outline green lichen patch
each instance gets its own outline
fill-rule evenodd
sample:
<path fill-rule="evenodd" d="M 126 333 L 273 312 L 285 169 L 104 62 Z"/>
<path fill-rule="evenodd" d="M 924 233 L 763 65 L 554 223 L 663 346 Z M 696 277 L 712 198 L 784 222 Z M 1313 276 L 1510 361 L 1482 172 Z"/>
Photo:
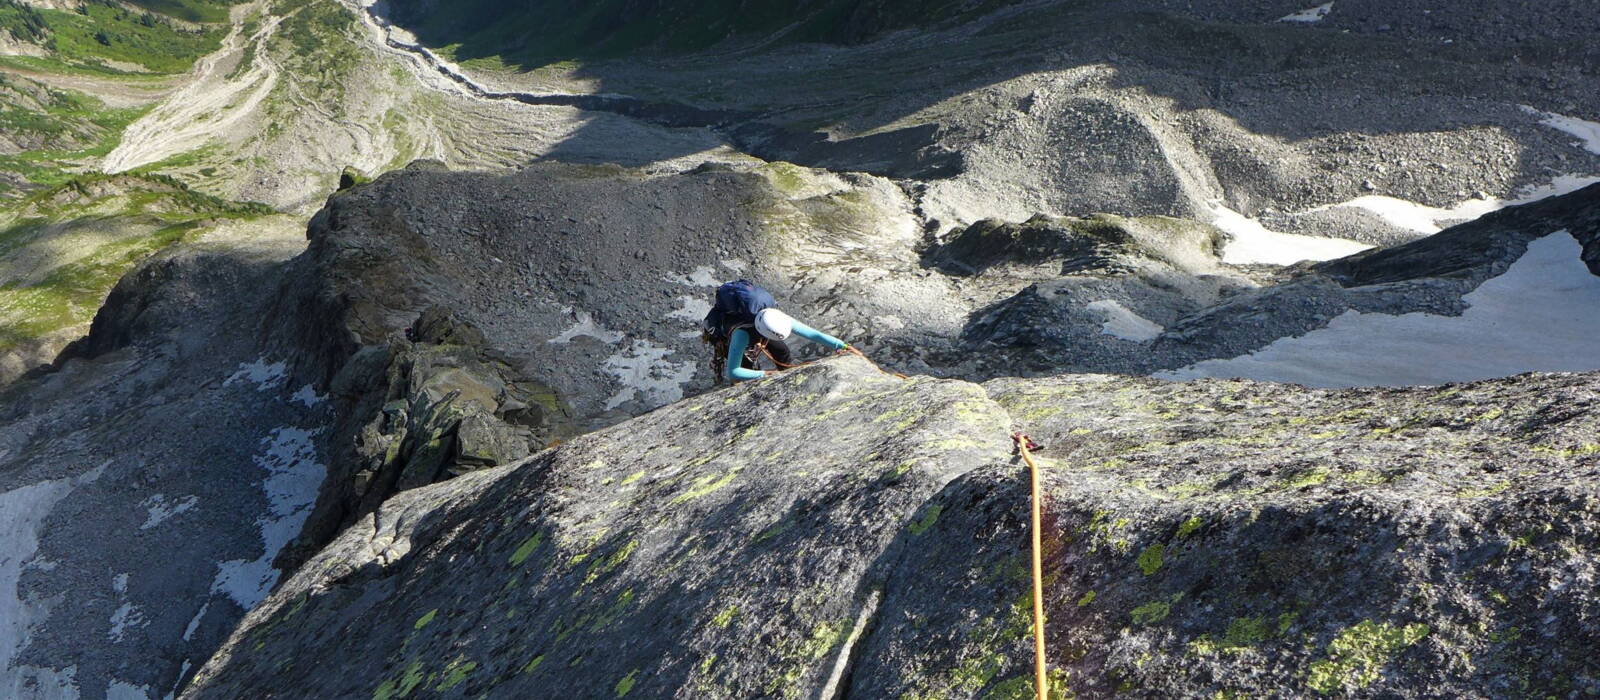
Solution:
<path fill-rule="evenodd" d="M 1031 700 L 1037 697 L 1033 675 L 1023 675 L 999 682 L 983 695 L 983 700 Z M 1068 673 L 1060 669 L 1048 669 L 1046 677 L 1046 699 L 1051 700 L 1067 700 L 1074 697 L 1067 684 Z"/>
<path fill-rule="evenodd" d="M 1429 634 L 1431 628 L 1427 624 L 1415 623 L 1401 626 L 1365 620 L 1340 632 L 1328 646 L 1328 658 L 1312 663 L 1307 685 L 1320 694 L 1326 694 L 1366 688 L 1378 679 L 1381 671 L 1398 652 L 1418 642 Z"/>
<path fill-rule="evenodd" d="M 707 495 L 728 485 L 740 472 L 742 468 L 735 468 L 722 475 L 709 475 L 703 476 L 696 480 L 690 488 L 672 499 L 670 503 L 676 505 Z"/>
<path fill-rule="evenodd" d="M 1163 565 L 1163 557 L 1165 546 L 1158 543 L 1145 548 L 1137 558 L 1137 563 L 1143 575 L 1149 576 L 1158 572 Z"/>
<path fill-rule="evenodd" d="M 911 524 L 908 529 L 912 535 L 921 535 L 933 526 L 937 521 L 944 507 L 937 504 L 930 507 L 920 521 Z"/>
<path fill-rule="evenodd" d="M 1195 532 L 1202 526 L 1204 521 L 1198 515 L 1190 518 L 1180 524 L 1176 532 L 1176 537 L 1181 538 L 1187 538 Z"/>
<path fill-rule="evenodd" d="M 633 688 L 636 682 L 639 669 L 634 669 L 621 679 L 618 682 L 615 687 L 616 696 L 620 698 L 626 696 Z"/>
<path fill-rule="evenodd" d="M 714 626 L 721 628 L 726 628 L 739 613 L 739 609 L 737 605 L 730 605 L 718 613 L 711 621 Z"/>
<path fill-rule="evenodd" d="M 1291 474 L 1282 480 L 1282 487 L 1288 489 L 1299 489 L 1322 484 L 1326 482 L 1329 476 L 1329 470 L 1319 467 L 1302 470 Z"/>
<path fill-rule="evenodd" d="M 1497 495 L 1506 491 L 1511 487 L 1511 482 L 1507 480 L 1481 487 L 1461 489 L 1456 492 L 1457 496 L 1463 498 L 1482 498 Z"/>
<path fill-rule="evenodd" d="M 584 585 L 590 584 L 619 567 L 631 556 L 639 544 L 638 540 L 631 540 L 605 556 L 590 563 L 589 569 L 584 580 Z"/>
<path fill-rule="evenodd" d="M 1075 604 L 1079 607 L 1083 607 L 1092 603 L 1095 599 L 1097 595 L 1095 591 L 1091 590 L 1085 593 L 1082 597 L 1081 596 Z"/>
<path fill-rule="evenodd" d="M 1132 619 L 1135 624 L 1144 625 L 1152 624 L 1163 620 L 1170 615 L 1171 605 L 1167 600 L 1150 601 L 1135 608 L 1130 613 Z"/>
<path fill-rule="evenodd" d="M 532 673 L 538 669 L 543 663 L 545 659 L 544 653 L 536 656 L 523 666 L 521 670 L 522 673 Z"/>
<path fill-rule="evenodd" d="M 414 624 L 414 630 L 421 630 L 432 622 L 436 617 L 438 613 L 438 609 L 433 609 L 423 615 L 416 620 Z"/>
<path fill-rule="evenodd" d="M 522 542 L 510 556 L 508 561 L 512 566 L 520 565 L 527 560 L 532 553 L 542 544 L 544 536 L 543 531 L 535 533 Z"/>
<path fill-rule="evenodd" d="M 426 677 L 422 670 L 422 661 L 413 661 L 398 678 L 386 680 L 374 692 L 373 700 L 389 700 L 393 698 L 407 698 L 417 687 L 423 683 Z"/>
<path fill-rule="evenodd" d="M 615 601 L 603 611 L 596 615 L 590 631 L 599 631 L 609 626 L 620 618 L 628 610 L 635 598 L 634 590 L 630 588 L 619 594 Z"/>
<path fill-rule="evenodd" d="M 800 653 L 802 657 L 812 660 L 820 659 L 829 651 L 844 641 L 845 636 L 849 630 L 849 626 L 842 622 L 823 622 L 814 626 L 810 635 L 801 646 Z"/>
<path fill-rule="evenodd" d="M 447 691 L 462 683 L 477 667 L 476 662 L 466 660 L 465 657 L 458 657 L 444 669 L 442 680 L 434 688 L 438 691 Z"/>
<path fill-rule="evenodd" d="M 1268 635 L 1268 627 L 1263 617 L 1259 616 L 1234 618 L 1230 623 L 1223 640 L 1223 644 L 1227 648 L 1240 649 L 1257 645 L 1266 639 Z"/>
<path fill-rule="evenodd" d="M 1125 553 L 1130 549 L 1131 545 L 1127 539 L 1118 534 L 1126 529 L 1131 524 L 1131 520 L 1127 518 L 1117 518 L 1113 520 L 1108 511 L 1097 510 L 1092 515 L 1089 523 L 1085 525 L 1084 530 L 1089 536 L 1089 552 L 1093 553 L 1103 546 L 1107 546 L 1118 553 Z"/>

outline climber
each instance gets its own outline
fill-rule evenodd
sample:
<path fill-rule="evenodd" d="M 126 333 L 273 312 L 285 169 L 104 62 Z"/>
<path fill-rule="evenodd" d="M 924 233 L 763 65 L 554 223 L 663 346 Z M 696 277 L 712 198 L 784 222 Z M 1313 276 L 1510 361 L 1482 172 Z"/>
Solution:
<path fill-rule="evenodd" d="M 716 291 L 715 304 L 702 323 L 702 337 L 714 347 L 712 366 L 720 381 L 726 379 L 737 381 L 761 378 L 767 373 L 757 368 L 755 359 L 765 352 L 780 369 L 793 364 L 792 352 L 785 341 L 792 334 L 821 344 L 833 350 L 841 350 L 849 347 L 846 343 L 794 319 L 776 308 L 776 302 L 770 293 L 748 281 L 743 279 L 721 285 Z"/>

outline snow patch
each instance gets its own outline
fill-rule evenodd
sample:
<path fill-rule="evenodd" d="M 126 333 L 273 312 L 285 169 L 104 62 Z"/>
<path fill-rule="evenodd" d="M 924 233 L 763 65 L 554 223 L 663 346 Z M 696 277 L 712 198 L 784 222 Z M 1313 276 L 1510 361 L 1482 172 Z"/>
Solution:
<path fill-rule="evenodd" d="M 105 694 L 106 700 L 151 700 L 145 686 L 140 686 L 114 679 L 108 684 Z"/>
<path fill-rule="evenodd" d="M 1506 376 L 1531 371 L 1587 371 L 1600 369 L 1600 314 L 1600 281 L 1580 260 L 1581 246 L 1564 231 L 1533 241 L 1524 255 L 1499 276 L 1485 282 L 1463 298 L 1470 305 L 1460 317 L 1414 313 L 1394 315 L 1349 311 L 1333 319 L 1328 326 L 1298 337 L 1279 340 L 1251 354 L 1229 359 L 1210 360 L 1155 376 L 1162 378 L 1241 377 L 1266 381 L 1291 382 L 1317 387 L 1394 386 L 1431 385 Z"/>
<path fill-rule="evenodd" d="M 254 459 L 255 464 L 268 471 L 260 486 L 268 502 L 267 514 L 257 520 L 263 544 L 263 554 L 255 560 L 235 560 L 219 563 L 218 571 L 211 591 L 225 593 L 247 611 L 265 598 L 282 574 L 272 566 L 273 559 L 298 533 L 311 511 L 327 469 L 318 460 L 312 439 L 321 430 L 286 427 L 273 430 L 269 436 L 262 439 L 263 449 Z"/>
<path fill-rule="evenodd" d="M 1494 199 L 1477 199 L 1464 202 L 1451 209 L 1433 207 L 1394 197 L 1373 195 L 1360 197 L 1343 203 L 1315 208 L 1305 213 L 1313 213 L 1338 208 L 1359 208 L 1376 215 L 1392 226 L 1425 234 L 1439 233 L 1442 229 L 1438 222 L 1444 221 L 1475 219 L 1503 207 L 1499 201 Z"/>
<path fill-rule="evenodd" d="M 23 573 L 34 565 L 40 528 L 55 506 L 77 488 L 98 479 L 111 462 L 107 461 L 95 469 L 76 477 L 45 481 L 0 493 L 0 691 L 8 689 L 28 689 L 26 694 L 43 693 L 45 697 L 77 697 L 73 677 L 75 669 L 53 670 L 16 665 L 16 655 L 29 643 L 29 629 L 48 614 L 48 608 L 31 600 L 23 600 L 19 585 Z"/>
<path fill-rule="evenodd" d="M 194 495 L 189 496 L 169 502 L 163 494 L 156 494 L 142 501 L 140 505 L 145 506 L 148 512 L 146 520 L 139 529 L 144 530 L 152 528 L 172 517 L 192 509 L 198 502 L 198 497 Z"/>
<path fill-rule="evenodd" d="M 697 268 L 691 273 L 685 276 L 676 278 L 669 278 L 669 281 L 688 286 L 718 287 L 723 283 L 716 274 L 714 269 L 710 266 L 702 266 Z M 730 269 L 737 269 L 729 265 Z"/>
<path fill-rule="evenodd" d="M 174 700 L 177 693 L 181 688 L 192 665 L 190 659 L 185 659 L 181 665 L 180 671 L 175 682 L 172 690 L 165 696 L 163 700 Z"/>
<path fill-rule="evenodd" d="M 148 624 L 148 621 L 138 607 L 129 602 L 124 602 L 110 617 L 111 628 L 107 637 L 113 642 L 122 642 L 127 630 L 131 628 L 142 627 Z"/>
<path fill-rule="evenodd" d="M 680 319 L 697 322 L 705 318 L 712 308 L 710 303 L 701 298 L 688 296 L 679 296 L 680 308 L 668 314 L 668 318 Z"/>
<path fill-rule="evenodd" d="M 198 611 L 187 625 L 181 639 L 188 642 L 197 630 L 199 625 L 209 608 L 209 600 Z"/>
<path fill-rule="evenodd" d="M 1319 6 L 1299 11 L 1283 17 L 1277 20 L 1281 22 L 1314 23 L 1319 22 L 1328 16 L 1331 12 L 1334 6 L 1335 2 L 1329 2 Z"/>
<path fill-rule="evenodd" d="M 1585 120 L 1573 117 L 1538 110 L 1530 106 L 1522 105 L 1524 111 L 1540 119 L 1541 124 L 1570 134 L 1580 139 L 1581 146 L 1592 153 L 1600 154 L 1600 123 Z"/>
<path fill-rule="evenodd" d="M 1302 213 L 1307 214 L 1345 207 L 1363 209 L 1378 216 L 1391 225 L 1424 234 L 1440 233 L 1444 225 L 1473 220 L 1507 207 L 1531 203 L 1547 198 L 1571 193 L 1600 181 L 1600 177 L 1589 177 L 1574 175 L 1564 175 L 1556 178 L 1548 185 L 1530 187 L 1519 191 L 1513 199 L 1505 200 L 1494 197 L 1466 200 L 1448 209 L 1429 206 L 1394 197 L 1374 195 L 1360 197 L 1346 202 L 1314 208 Z"/>
<path fill-rule="evenodd" d="M 671 363 L 666 361 L 672 350 L 651 345 L 647 342 L 636 340 L 631 347 L 608 358 L 603 366 L 624 385 L 621 389 L 607 401 L 605 408 L 610 410 L 636 399 L 653 408 L 683 399 L 683 385 L 693 379 L 696 371 L 696 362 Z"/>
<path fill-rule="evenodd" d="M 256 384 L 258 390 L 264 391 L 275 390 L 282 384 L 286 375 L 286 364 L 282 362 L 268 364 L 263 357 L 253 363 L 241 364 L 236 372 L 225 380 L 222 386 L 229 386 L 242 381 Z"/>
<path fill-rule="evenodd" d="M 1102 333 L 1126 340 L 1137 342 L 1147 342 L 1156 338 L 1164 331 L 1164 327 L 1148 320 L 1114 300 L 1102 300 L 1089 303 L 1086 308 L 1100 316 L 1103 320 Z"/>
<path fill-rule="evenodd" d="M 741 260 L 735 259 L 726 259 L 720 261 L 721 266 L 741 275 L 747 271 L 747 264 Z"/>
<path fill-rule="evenodd" d="M 546 342 L 553 344 L 566 344 L 578 337 L 591 337 L 609 344 L 619 343 L 624 337 L 624 333 L 607 330 L 597 324 L 590 313 L 580 310 L 576 315 L 577 321 L 560 335 Z M 562 313 L 571 313 L 572 309 L 568 306 Z"/>
<path fill-rule="evenodd" d="M 1223 250 L 1223 262 L 1233 264 L 1260 264 L 1289 265 L 1307 260 L 1322 261 L 1348 256 L 1368 249 L 1373 246 L 1345 239 L 1317 237 L 1271 231 L 1256 221 L 1217 202 L 1212 202 L 1213 225 L 1230 234 L 1232 239 Z"/>
<path fill-rule="evenodd" d="M 312 385 L 308 383 L 295 392 L 289 399 L 292 403 L 300 403 L 309 408 L 313 408 L 325 402 L 327 397 L 323 394 L 318 394 Z"/>

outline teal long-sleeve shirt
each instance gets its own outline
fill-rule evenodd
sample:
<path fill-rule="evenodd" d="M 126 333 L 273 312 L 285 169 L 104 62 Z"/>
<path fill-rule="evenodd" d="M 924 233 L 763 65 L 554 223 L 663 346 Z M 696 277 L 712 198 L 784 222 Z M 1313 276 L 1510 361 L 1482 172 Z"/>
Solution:
<path fill-rule="evenodd" d="M 724 367 L 724 375 L 734 381 L 757 379 L 765 376 L 766 371 L 743 368 L 742 361 L 751 339 L 751 331 L 740 327 L 730 334 L 727 356 Z M 835 350 L 846 348 L 846 343 L 796 320 L 793 324 L 792 331 L 793 335 L 813 341 Z"/>

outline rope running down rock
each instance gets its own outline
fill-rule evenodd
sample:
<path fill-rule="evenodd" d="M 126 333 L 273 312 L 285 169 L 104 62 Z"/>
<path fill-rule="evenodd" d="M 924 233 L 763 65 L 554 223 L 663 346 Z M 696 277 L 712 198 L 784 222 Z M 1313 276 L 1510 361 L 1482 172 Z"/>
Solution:
<path fill-rule="evenodd" d="M 1031 456 L 1030 448 L 1037 446 L 1024 434 L 1018 431 L 1012 435 L 1021 456 L 1029 468 L 1031 487 L 1031 566 L 1035 655 L 1035 687 L 1038 700 L 1047 700 L 1047 689 L 1043 600 L 1041 537 L 1041 499 L 1039 469 Z"/>

